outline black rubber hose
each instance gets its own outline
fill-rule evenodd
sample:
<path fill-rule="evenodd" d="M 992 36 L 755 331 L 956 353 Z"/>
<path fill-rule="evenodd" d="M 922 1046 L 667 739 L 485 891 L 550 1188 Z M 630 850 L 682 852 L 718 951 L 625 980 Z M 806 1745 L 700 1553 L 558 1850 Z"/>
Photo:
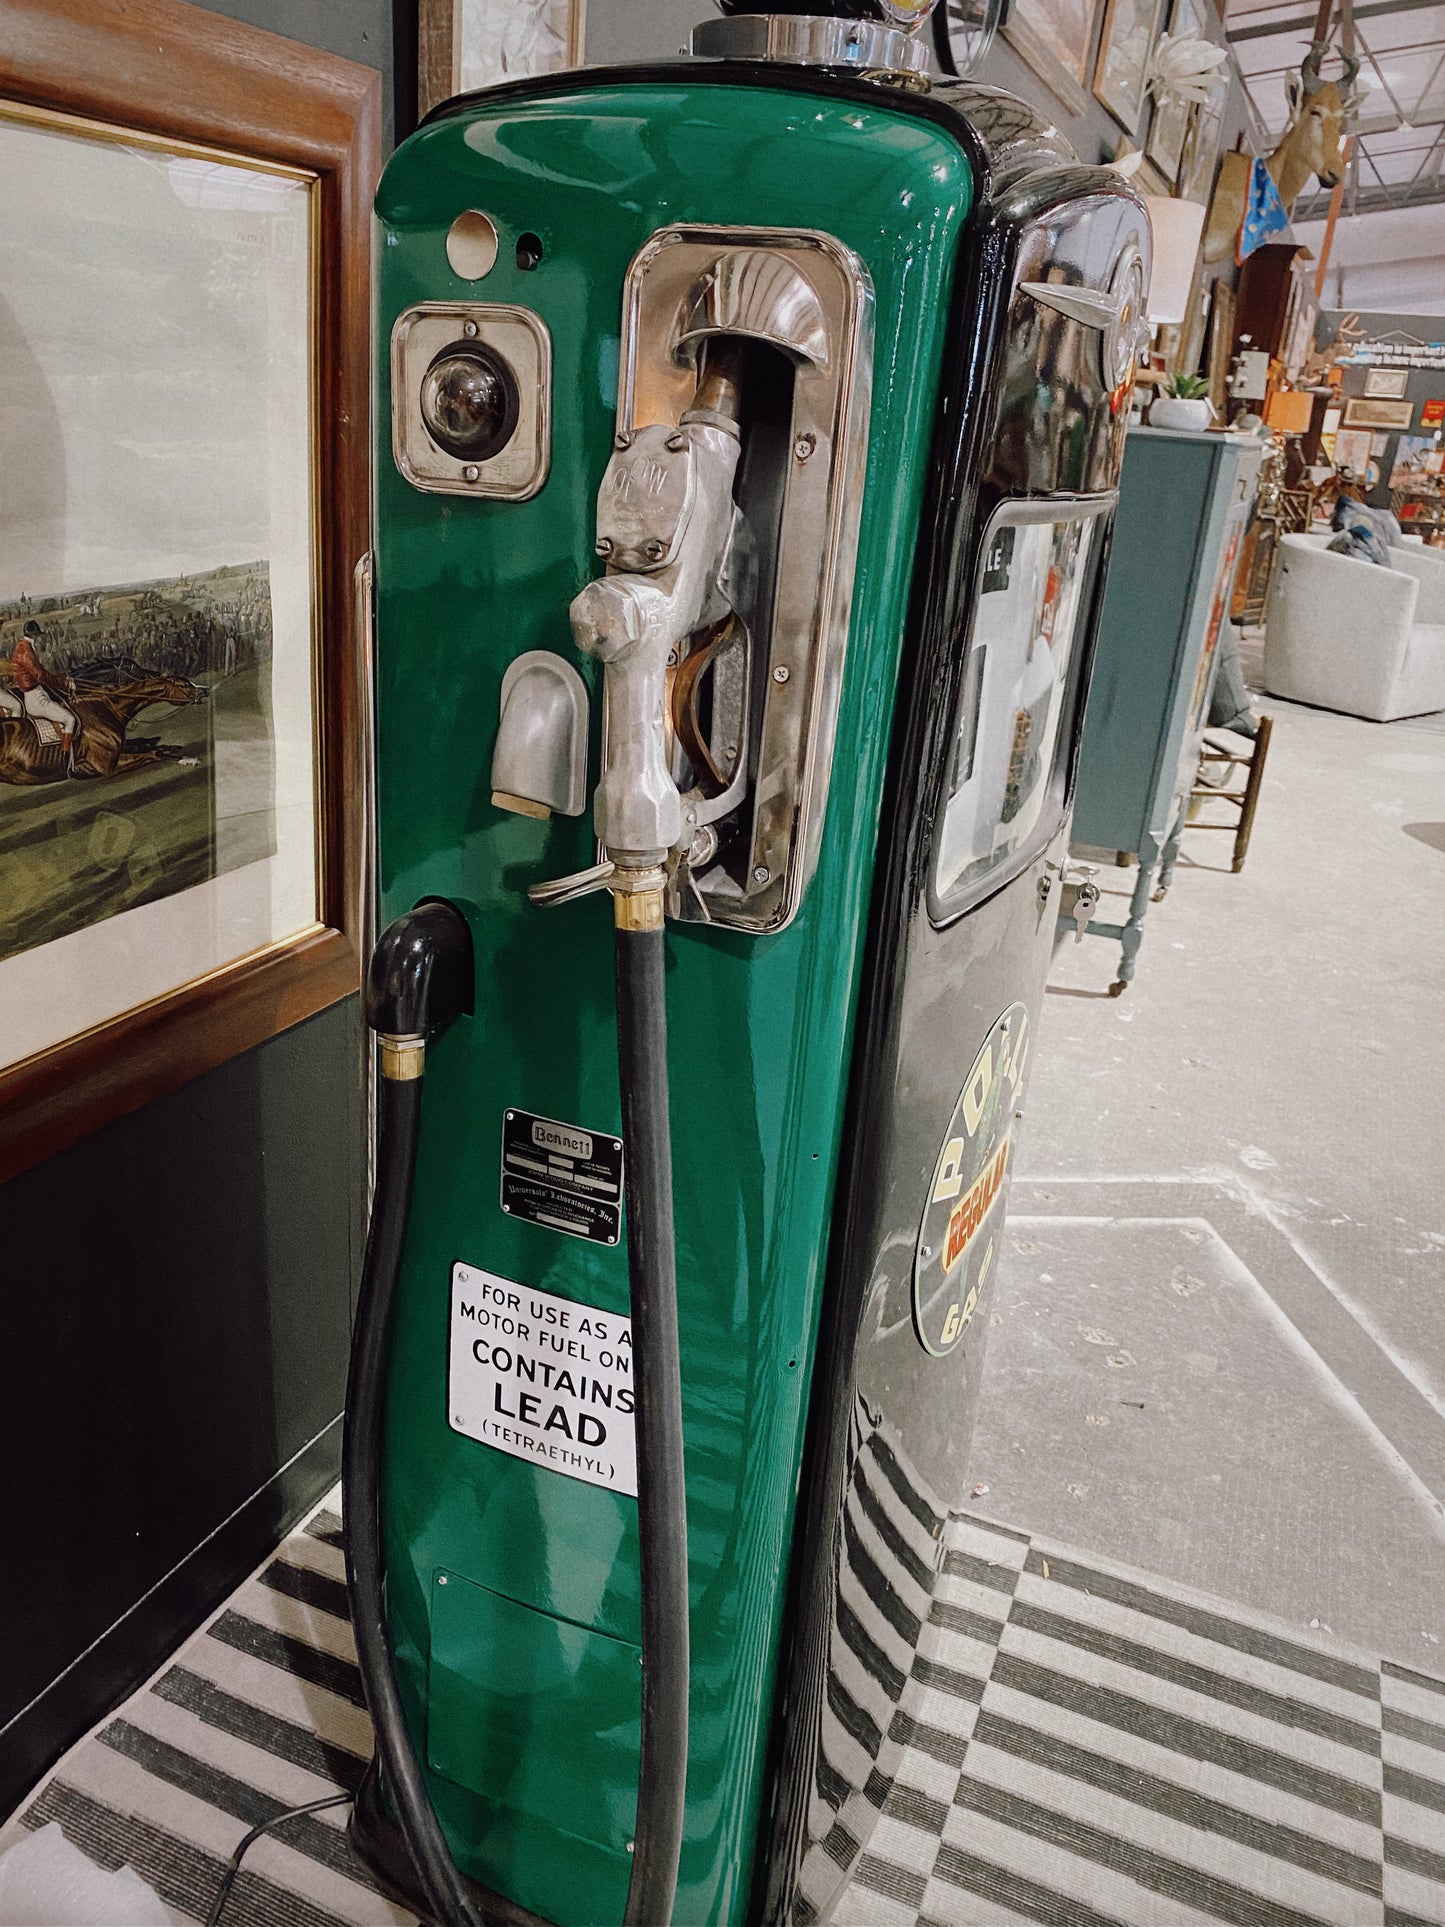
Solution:
<path fill-rule="evenodd" d="M 382 1050 L 383 1073 L 377 1080 L 376 1178 L 349 1366 L 343 1440 L 343 1479 L 348 1592 L 362 1686 L 374 1729 L 376 1750 L 437 1927 L 486 1927 L 454 1862 L 435 1811 L 407 1724 L 387 1635 L 381 1509 L 381 1464 L 387 1363 L 395 1301 L 412 1204 L 422 1100 L 424 1056 L 418 1053 L 400 1075 L 387 1075 L 387 1052 Z M 416 1041 L 443 1028 L 472 1004 L 472 949 L 467 924 L 451 905 L 429 900 L 387 927 L 369 964 L 366 995 L 368 1025 L 383 1036 Z"/>
<path fill-rule="evenodd" d="M 380 1509 L 380 1483 L 385 1379 L 394 1301 L 410 1211 L 421 1113 L 422 1078 L 400 1081 L 379 1078 L 376 1180 L 348 1378 L 343 1445 L 343 1471 L 348 1583 L 359 1670 L 374 1729 L 377 1752 L 426 1896 L 441 1927 L 484 1927 L 453 1859 L 432 1803 L 405 1716 L 388 1641 L 381 1575 L 384 1569 Z"/>
<path fill-rule="evenodd" d="M 615 958 L 633 1352 L 635 1373 L 642 1644 L 642 1710 L 637 1817 L 624 1927 L 664 1927 L 672 1920 L 684 1819 L 688 1748 L 689 1640 L 687 1536 L 667 1063 L 663 932 L 616 930 Z"/>

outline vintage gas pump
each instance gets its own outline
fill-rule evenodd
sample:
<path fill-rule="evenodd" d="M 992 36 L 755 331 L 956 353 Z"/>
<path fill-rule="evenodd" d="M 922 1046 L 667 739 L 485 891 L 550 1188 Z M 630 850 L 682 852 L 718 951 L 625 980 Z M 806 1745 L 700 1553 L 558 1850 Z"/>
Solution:
<path fill-rule="evenodd" d="M 376 1192 L 349 1396 L 346 1455 L 349 1566 L 360 1661 L 379 1741 L 352 1835 L 385 1882 L 437 1921 L 710 1923 L 826 1919 L 897 1767 L 949 1515 L 966 1494 L 969 1427 L 1028 1054 L 1062 889 L 1073 766 L 1150 256 L 1144 208 L 1117 174 L 1082 165 L 1028 106 L 992 88 L 927 81 L 922 0 L 731 15 L 698 28 L 690 60 L 564 74 L 452 101 L 396 153 L 378 196 L 375 620 L 379 910 L 367 1014 L 381 1038 Z"/>

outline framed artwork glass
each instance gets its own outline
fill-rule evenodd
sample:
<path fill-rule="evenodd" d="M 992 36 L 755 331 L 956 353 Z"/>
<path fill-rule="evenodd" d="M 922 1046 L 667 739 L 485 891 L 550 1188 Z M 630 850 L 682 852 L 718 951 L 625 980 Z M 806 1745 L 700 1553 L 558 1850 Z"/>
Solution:
<path fill-rule="evenodd" d="M 1173 186 L 1179 182 L 1184 147 L 1191 116 L 1191 103 L 1172 98 L 1156 103 L 1149 128 L 1146 153 Z M 1171 39 L 1196 36 L 1208 38 L 1208 23 L 1211 16 L 1206 10 L 1205 0 L 1175 0 L 1167 23 Z"/>
<path fill-rule="evenodd" d="M 271 36 L 162 0 L 135 26 L 122 8 L 91 15 L 83 32 L 62 0 L 33 0 L 27 15 L 50 15 L 49 69 L 26 58 L 23 32 L 0 43 L 0 499 L 0 1005 L 0 1176 L 9 1174 L 356 989 L 359 979 L 358 686 L 349 576 L 365 544 L 367 207 L 379 157 L 379 76 L 321 54 L 276 82 Z"/>
<path fill-rule="evenodd" d="M 1002 30 L 1005 38 L 1015 47 L 1038 77 L 1073 114 L 1084 114 L 1088 105 L 1087 86 L 1094 35 L 1095 0 L 1014 0 Z"/>
<path fill-rule="evenodd" d="M 1403 430 L 1412 427 L 1415 406 L 1408 400 L 1383 400 L 1356 397 L 1346 399 L 1344 425 L 1349 428 L 1367 428 L 1377 430 Z"/>
<path fill-rule="evenodd" d="M 1149 63 L 1153 49 L 1160 0 L 1108 0 L 1092 88 L 1096 97 L 1130 135 L 1137 134 L 1143 112 Z"/>
<path fill-rule="evenodd" d="M 586 0 L 419 0 L 419 106 L 422 113 L 455 94 L 582 65 L 584 57 Z"/>
<path fill-rule="evenodd" d="M 1364 381 L 1364 395 L 1370 398 L 1403 399 L 1406 395 L 1409 373 L 1408 369 L 1397 369 L 1372 367 L 1366 369 Z"/>

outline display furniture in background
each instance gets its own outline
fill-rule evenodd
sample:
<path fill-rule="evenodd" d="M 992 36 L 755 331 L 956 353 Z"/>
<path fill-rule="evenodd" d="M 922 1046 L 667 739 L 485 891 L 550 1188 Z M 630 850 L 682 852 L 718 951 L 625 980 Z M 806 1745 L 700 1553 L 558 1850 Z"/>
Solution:
<path fill-rule="evenodd" d="M 1227 617 L 1241 542 L 1265 446 L 1258 438 L 1215 433 L 1189 434 L 1142 427 L 1129 432 L 1081 748 L 1072 835 L 1075 852 L 1102 850 L 1137 858 L 1138 868 L 1127 919 L 1122 925 L 1091 919 L 1086 933 L 1120 942 L 1121 962 L 1112 994 L 1120 994 L 1134 975 L 1149 903 L 1167 885 L 1197 772 L 1221 626 Z"/>
<path fill-rule="evenodd" d="M 1329 551 L 1327 535 L 1284 536 L 1266 617 L 1264 680 L 1270 694 L 1380 722 L 1445 710 L 1445 558 L 1420 547 L 1393 547 L 1388 568 Z"/>
<path fill-rule="evenodd" d="M 1230 609 L 1230 620 L 1245 626 L 1255 626 L 1263 620 L 1281 533 L 1281 496 L 1284 468 L 1284 450 L 1272 440 L 1266 442 L 1258 474 L 1254 504 L 1241 546 Z"/>
<path fill-rule="evenodd" d="M 1308 266 L 1310 252 L 1298 243 L 1284 241 L 1266 243 L 1251 254 L 1240 269 L 1234 317 L 1236 342 L 1247 336 L 1251 347 L 1281 364 L 1283 375 L 1292 382 L 1300 375 L 1312 341 L 1317 307 Z"/>
<path fill-rule="evenodd" d="M 367 304 L 370 196 L 379 165 L 379 86 L 367 71 L 321 57 L 254 72 L 208 15 L 172 8 L 114 9 L 17 0 L 0 12 L 0 142 L 7 192 L 0 210 L 0 285 L 7 336 L 0 387 L 0 869 L 0 1177 L 10 1175 L 356 991 L 359 981 L 360 732 L 351 573 L 366 544 Z"/>
<path fill-rule="evenodd" d="M 417 0 L 419 110 L 422 115 L 459 93 L 581 65 L 584 60 L 586 0 Z"/>
<path fill-rule="evenodd" d="M 1191 791 L 1183 827 L 1187 829 L 1232 832 L 1231 870 L 1235 875 L 1244 869 L 1272 738 L 1273 718 L 1261 715 L 1252 739 L 1228 729 L 1206 729 L 1199 761 L 1199 780 Z M 1240 769 L 1244 771 L 1242 789 L 1215 786 L 1203 779 L 1206 767 L 1219 769 L 1226 785 Z M 1234 811 L 1226 822 L 1202 820 L 1203 806 L 1225 805 Z"/>

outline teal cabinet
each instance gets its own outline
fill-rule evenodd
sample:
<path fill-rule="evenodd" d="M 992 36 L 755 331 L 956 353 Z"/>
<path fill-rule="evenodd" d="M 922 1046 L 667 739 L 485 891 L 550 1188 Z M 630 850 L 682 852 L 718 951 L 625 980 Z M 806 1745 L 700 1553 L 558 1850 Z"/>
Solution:
<path fill-rule="evenodd" d="M 1219 642 L 1265 444 L 1254 437 L 1137 428 L 1127 438 L 1119 501 L 1080 753 L 1072 833 L 1073 844 L 1137 857 L 1139 871 L 1126 923 L 1089 922 L 1087 932 L 1122 943 L 1117 995 L 1132 978 L 1157 874 L 1167 886 L 1196 770 Z"/>

